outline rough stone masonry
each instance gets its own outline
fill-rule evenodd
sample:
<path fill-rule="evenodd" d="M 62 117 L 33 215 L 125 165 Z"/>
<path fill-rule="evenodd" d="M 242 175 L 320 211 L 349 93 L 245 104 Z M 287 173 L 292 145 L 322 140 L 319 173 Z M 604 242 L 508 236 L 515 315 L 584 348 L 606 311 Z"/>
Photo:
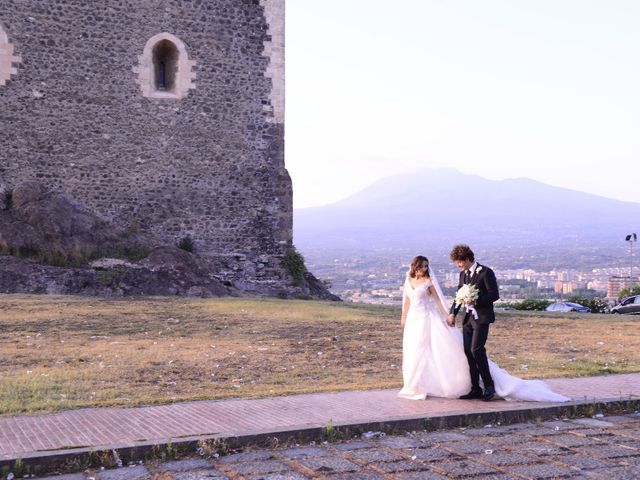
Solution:
<path fill-rule="evenodd" d="M 189 236 L 199 253 L 214 257 L 232 256 L 274 264 L 292 245 L 292 185 L 284 163 L 284 0 L 73 0 L 0 0 L 0 183 L 9 189 L 22 182 L 36 180 L 52 191 L 64 192 L 116 226 L 137 229 L 170 246 Z"/>

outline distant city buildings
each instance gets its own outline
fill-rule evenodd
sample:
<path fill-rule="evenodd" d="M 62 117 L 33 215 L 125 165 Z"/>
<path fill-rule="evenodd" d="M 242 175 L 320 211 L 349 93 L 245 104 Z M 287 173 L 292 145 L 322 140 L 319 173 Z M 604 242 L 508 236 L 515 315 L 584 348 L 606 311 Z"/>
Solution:
<path fill-rule="evenodd" d="M 574 283 L 569 278 L 569 272 L 564 271 L 562 272 L 558 272 L 556 281 L 554 283 L 554 292 L 556 293 L 565 294 L 572 293 L 574 289 Z"/>
<path fill-rule="evenodd" d="M 619 291 L 623 288 L 640 284 L 639 277 L 628 277 L 629 269 L 621 267 L 606 267 L 586 269 L 575 268 L 553 269 L 544 271 L 530 268 L 494 268 L 500 288 L 500 303 L 515 303 L 530 298 L 542 298 L 552 300 L 566 299 L 576 295 L 607 297 L 611 302 L 616 300 Z M 362 255 L 353 255 L 327 262 L 321 258 L 308 263 L 308 268 L 317 273 L 319 277 L 330 282 L 332 291 L 346 301 L 392 305 L 400 305 L 402 301 L 402 288 L 408 267 L 405 259 L 387 255 L 366 256 Z M 451 264 L 433 266 L 435 274 L 444 290 L 445 295 L 453 295 L 458 284 L 460 272 Z"/>
<path fill-rule="evenodd" d="M 640 278 L 636 277 L 624 276 L 613 276 L 609 278 L 607 286 L 607 298 L 612 299 L 617 299 L 619 293 L 622 289 L 636 285 L 640 284 Z"/>
<path fill-rule="evenodd" d="M 572 293 L 574 289 L 574 285 L 571 281 L 567 281 L 557 280 L 554 285 L 554 291 L 555 293 L 566 294 Z"/>
<path fill-rule="evenodd" d="M 443 284 L 445 288 L 455 288 L 458 286 L 459 278 L 459 272 L 446 272 Z"/>
<path fill-rule="evenodd" d="M 588 281 L 587 284 L 587 289 L 589 289 L 602 292 L 608 291 L 608 280 L 598 279 L 593 279 L 595 280 Z"/>

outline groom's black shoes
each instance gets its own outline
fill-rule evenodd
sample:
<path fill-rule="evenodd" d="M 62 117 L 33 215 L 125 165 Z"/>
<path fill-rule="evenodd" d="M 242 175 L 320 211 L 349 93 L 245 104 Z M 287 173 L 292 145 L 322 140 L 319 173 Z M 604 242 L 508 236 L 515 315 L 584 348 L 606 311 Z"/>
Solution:
<path fill-rule="evenodd" d="M 481 397 L 483 401 L 489 401 L 493 399 L 495 395 L 495 391 L 494 387 L 486 387 L 484 393 Z"/>
<path fill-rule="evenodd" d="M 472 388 L 470 392 L 467 394 L 460 396 L 459 398 L 464 400 L 475 399 L 483 399 L 483 393 L 482 389 L 478 388 Z"/>

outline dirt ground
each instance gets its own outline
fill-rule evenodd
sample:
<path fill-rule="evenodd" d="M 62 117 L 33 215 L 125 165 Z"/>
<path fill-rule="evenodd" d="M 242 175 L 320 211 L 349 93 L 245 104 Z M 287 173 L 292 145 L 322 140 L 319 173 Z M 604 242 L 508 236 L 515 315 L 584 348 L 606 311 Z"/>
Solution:
<path fill-rule="evenodd" d="M 397 388 L 401 387 L 402 337 L 398 308 L 343 303 L 262 299 L 189 299 L 179 298 L 103 299 L 67 296 L 0 295 L 0 415 L 92 406 L 149 404 L 199 399 L 249 398 L 307 392 L 358 389 Z M 629 316 L 499 312 L 487 345 L 489 356 L 512 373 L 525 378 L 592 375 L 640 371 L 640 320 Z"/>

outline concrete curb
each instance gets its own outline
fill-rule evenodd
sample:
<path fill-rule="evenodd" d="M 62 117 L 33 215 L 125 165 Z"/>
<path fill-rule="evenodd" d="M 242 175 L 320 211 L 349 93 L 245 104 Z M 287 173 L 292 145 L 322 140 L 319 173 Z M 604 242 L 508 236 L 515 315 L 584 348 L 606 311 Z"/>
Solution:
<path fill-rule="evenodd" d="M 278 430 L 249 432 L 240 436 L 222 432 L 196 436 L 160 439 L 122 444 L 102 445 L 34 452 L 12 458 L 6 458 L 0 461 L 0 468 L 4 474 L 14 470 L 16 462 L 20 462 L 22 471 L 38 475 L 46 473 L 82 471 L 88 468 L 115 467 L 118 457 L 124 465 L 152 459 L 170 459 L 196 455 L 209 457 L 215 453 L 223 454 L 231 450 L 252 447 L 270 447 L 290 443 L 306 443 L 314 441 L 349 439 L 368 431 L 376 431 L 395 434 L 417 430 L 441 430 L 527 422 L 532 420 L 541 421 L 562 417 L 590 416 L 602 412 L 631 412 L 640 409 L 640 400 L 631 398 L 617 400 L 597 399 L 539 406 L 506 408 L 502 410 L 482 411 L 469 414 L 464 412 L 442 415 L 428 415 L 400 417 L 380 422 L 350 423 L 327 425 L 304 425 Z"/>

